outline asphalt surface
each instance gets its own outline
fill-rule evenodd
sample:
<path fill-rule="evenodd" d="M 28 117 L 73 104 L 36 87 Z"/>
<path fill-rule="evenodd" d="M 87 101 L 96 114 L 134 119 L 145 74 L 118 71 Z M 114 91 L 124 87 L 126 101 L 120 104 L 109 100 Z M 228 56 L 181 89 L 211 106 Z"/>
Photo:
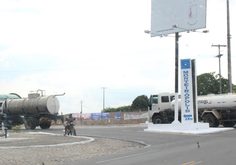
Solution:
<path fill-rule="evenodd" d="M 54 164 L 75 165 L 79 164 L 81 165 L 94 164 L 111 165 L 109 164 L 118 165 L 141 165 L 145 164 L 154 165 L 193 165 L 197 164 L 202 165 L 210 165 L 235 164 L 236 140 L 235 138 L 236 134 L 236 129 L 224 132 L 214 133 L 201 135 L 170 133 L 161 133 L 145 132 L 146 126 L 118 126 L 112 127 L 106 126 L 94 127 L 89 126 L 85 127 L 76 127 L 77 135 L 107 140 L 100 141 L 108 148 L 103 148 L 103 150 L 97 150 L 101 147 L 99 143 L 90 143 L 89 149 L 85 144 L 84 148 L 80 147 L 76 149 L 72 146 L 54 150 L 49 152 L 45 146 L 43 149 L 36 148 L 27 152 L 47 152 L 51 153 L 52 151 L 58 162 Z M 135 149 L 129 150 L 123 149 L 130 143 L 116 143 L 117 140 L 129 142 L 136 142 L 142 144 L 147 144 L 143 147 L 136 147 Z M 36 129 L 35 131 L 42 131 L 62 135 L 63 133 L 63 127 L 52 127 L 47 130 Z M 111 152 L 114 150 L 108 146 L 115 144 L 121 145 L 121 152 Z M 68 153 L 71 151 L 76 155 L 71 159 L 65 160 L 63 153 Z M 15 160 L 11 160 L 9 164 L 18 164 Z M 76 154 L 76 152 L 82 152 L 84 156 Z M 44 158 L 48 159 L 51 157 L 44 154 Z M 9 151 L 14 154 L 18 149 Z M 9 163 L 6 158 L 1 160 Z M 100 152 L 108 153 L 110 154 L 100 154 Z M 37 155 L 31 159 L 34 161 Z M 30 160 L 27 164 L 33 164 Z M 26 150 L 22 155 L 27 154 Z M 56 152 L 62 153 L 61 156 Z"/>
<path fill-rule="evenodd" d="M 79 135 L 93 137 L 104 137 L 114 139 L 119 139 L 129 141 L 141 142 L 146 144 L 146 147 L 138 149 L 125 152 L 117 153 L 112 154 L 83 160 L 75 161 L 69 163 L 65 163 L 65 165 L 75 165 L 79 164 L 81 165 L 94 164 L 111 165 L 109 164 L 118 165 L 140 165 L 147 164 L 152 165 L 156 164 L 161 165 L 190 165 L 197 164 L 201 165 L 205 164 L 210 165 L 235 164 L 236 140 L 236 130 L 209 134 L 199 135 L 186 134 L 172 133 L 160 133 L 144 132 L 145 126 L 141 126 L 123 127 L 118 126 L 116 127 L 77 127 L 77 134 Z M 48 132 L 57 133 L 62 132 L 61 128 L 53 128 L 44 131 Z"/>

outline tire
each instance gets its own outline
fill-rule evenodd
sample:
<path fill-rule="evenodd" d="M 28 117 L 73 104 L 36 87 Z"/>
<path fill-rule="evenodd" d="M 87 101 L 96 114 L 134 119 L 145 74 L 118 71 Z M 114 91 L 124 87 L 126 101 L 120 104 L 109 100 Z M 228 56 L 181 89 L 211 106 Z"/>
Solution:
<path fill-rule="evenodd" d="M 159 115 L 155 115 L 153 119 L 153 124 L 159 124 L 163 123 L 162 117 Z"/>
<path fill-rule="evenodd" d="M 234 121 L 230 121 L 228 122 L 224 122 L 223 125 L 225 127 L 234 127 L 235 123 Z"/>
<path fill-rule="evenodd" d="M 71 135 L 69 134 L 73 135 L 72 134 L 71 130 L 67 130 L 67 135 Z"/>
<path fill-rule="evenodd" d="M 33 123 L 31 119 L 25 119 L 24 124 L 26 129 L 28 130 L 32 130 L 36 128 L 36 127 Z"/>
<path fill-rule="evenodd" d="M 47 121 L 43 120 L 41 121 L 40 122 L 40 128 L 43 129 L 47 129 Z"/>
<path fill-rule="evenodd" d="M 41 122 L 40 120 L 40 128 L 43 129 L 49 129 L 51 125 L 51 121 L 42 120 Z"/>
<path fill-rule="evenodd" d="M 49 121 L 48 120 L 46 129 L 49 129 L 51 125 L 51 121 Z"/>
<path fill-rule="evenodd" d="M 212 127 L 218 127 L 219 125 L 219 123 L 218 118 L 217 120 L 215 116 L 212 115 L 214 114 L 206 114 L 204 117 L 204 123 L 209 123 L 209 126 Z"/>
<path fill-rule="evenodd" d="M 47 129 L 47 124 L 45 123 L 41 123 L 40 126 L 41 129 Z"/>

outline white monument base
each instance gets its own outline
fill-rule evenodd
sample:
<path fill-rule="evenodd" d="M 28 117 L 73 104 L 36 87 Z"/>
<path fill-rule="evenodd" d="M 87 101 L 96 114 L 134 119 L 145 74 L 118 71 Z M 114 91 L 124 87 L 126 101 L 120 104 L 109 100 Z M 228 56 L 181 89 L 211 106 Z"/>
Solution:
<path fill-rule="evenodd" d="M 233 130 L 235 129 L 233 128 L 209 128 L 209 123 L 197 123 L 185 124 L 181 123 L 165 124 L 158 124 L 148 123 L 148 129 L 144 129 L 144 131 L 153 132 L 168 132 L 179 133 L 196 134 L 204 134 L 220 132 L 224 131 Z"/>

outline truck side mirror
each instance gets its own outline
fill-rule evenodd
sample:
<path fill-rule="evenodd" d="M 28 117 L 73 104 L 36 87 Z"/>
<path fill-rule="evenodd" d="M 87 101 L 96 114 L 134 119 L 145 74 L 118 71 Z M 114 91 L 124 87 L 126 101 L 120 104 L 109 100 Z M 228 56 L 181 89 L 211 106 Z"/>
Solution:
<path fill-rule="evenodd" d="M 152 110 L 152 106 L 151 102 L 148 102 L 149 111 L 150 110 Z"/>

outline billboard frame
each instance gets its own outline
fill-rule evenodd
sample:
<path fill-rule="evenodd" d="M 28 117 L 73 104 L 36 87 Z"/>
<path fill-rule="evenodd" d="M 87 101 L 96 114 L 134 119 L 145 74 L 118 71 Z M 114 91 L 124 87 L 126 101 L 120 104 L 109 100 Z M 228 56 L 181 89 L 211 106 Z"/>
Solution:
<path fill-rule="evenodd" d="M 199 29 L 206 28 L 206 0 L 172 0 L 152 0 L 151 9 L 151 37 L 160 36 L 171 34 L 179 32 L 189 31 Z"/>

